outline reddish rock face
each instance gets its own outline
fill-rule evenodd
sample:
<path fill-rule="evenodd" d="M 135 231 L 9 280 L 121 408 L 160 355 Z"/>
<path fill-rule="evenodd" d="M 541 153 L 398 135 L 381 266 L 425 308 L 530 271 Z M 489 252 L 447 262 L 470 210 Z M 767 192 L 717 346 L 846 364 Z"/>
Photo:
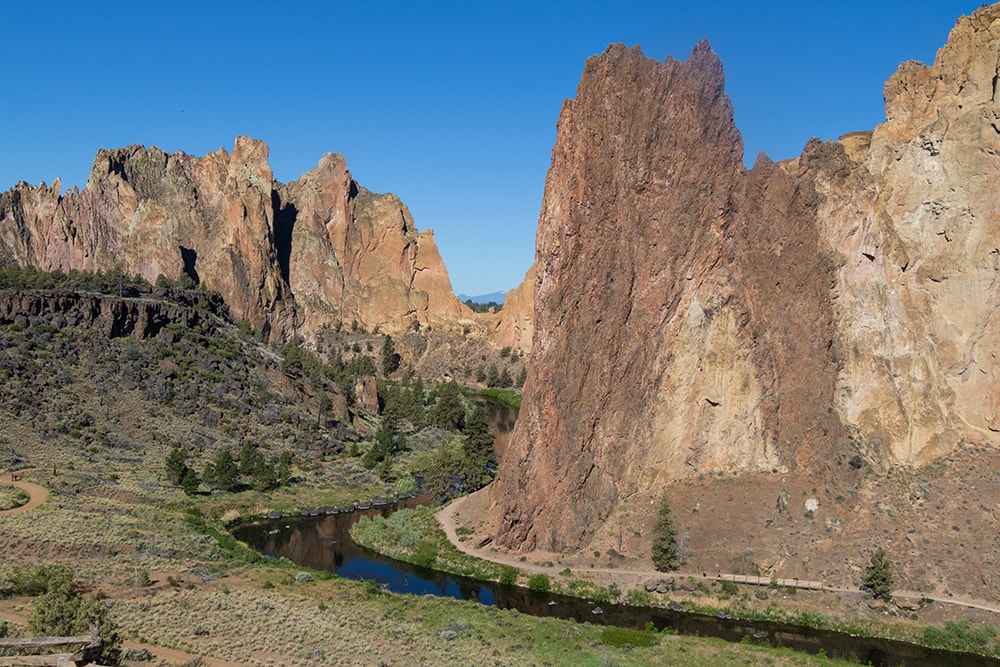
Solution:
<path fill-rule="evenodd" d="M 534 265 L 527 273 L 522 283 L 517 287 L 506 294 L 502 309 L 495 315 L 492 327 L 492 339 L 496 347 L 503 347 L 508 346 L 516 349 L 525 354 L 530 353 L 534 329 L 534 295 L 536 275 Z"/>
<path fill-rule="evenodd" d="M 0 257 L 47 270 L 92 270 L 118 267 L 154 282 L 160 274 L 173 279 L 185 272 L 207 288 L 221 293 L 235 316 L 279 339 L 296 332 L 308 336 L 321 325 L 345 320 L 389 332 L 401 331 L 414 323 L 456 326 L 467 310 L 452 293 L 448 276 L 429 231 L 418 233 L 407 209 L 395 196 L 369 193 L 354 182 L 341 155 L 328 155 L 299 180 L 282 186 L 273 180 L 265 143 L 238 137 L 231 155 L 223 149 L 200 158 L 136 146 L 98 153 L 85 190 L 62 194 L 58 180 L 51 188 L 21 184 L 0 196 Z"/>
<path fill-rule="evenodd" d="M 797 159 L 777 166 L 763 155 L 749 173 L 742 167 L 742 145 L 723 86 L 722 65 L 705 42 L 698 45 L 687 62 L 652 62 L 635 49 L 614 46 L 588 61 L 576 95 L 562 110 L 537 234 L 534 357 L 518 423 L 490 494 L 500 544 L 516 549 L 566 551 L 584 546 L 621 502 L 686 476 L 765 469 L 803 469 L 831 475 L 857 455 L 877 467 L 920 464 L 950 451 L 964 439 L 997 444 L 994 391 L 1000 340 L 996 326 L 997 206 L 993 191 L 1000 180 L 1000 133 L 996 132 L 997 64 L 1000 60 L 1000 4 L 961 20 L 932 68 L 907 64 L 887 85 L 887 125 L 828 144 L 813 141 Z"/>

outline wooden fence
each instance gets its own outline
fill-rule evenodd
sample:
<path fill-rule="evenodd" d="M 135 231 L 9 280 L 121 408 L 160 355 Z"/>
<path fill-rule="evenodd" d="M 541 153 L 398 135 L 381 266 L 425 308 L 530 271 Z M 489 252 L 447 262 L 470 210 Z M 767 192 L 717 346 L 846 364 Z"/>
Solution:
<path fill-rule="evenodd" d="M 808 581 L 796 579 L 786 579 L 770 578 L 757 576 L 726 574 L 721 574 L 713 578 L 720 581 L 731 581 L 735 583 L 752 585 L 786 587 L 809 590 L 824 590 L 823 582 L 817 581 Z"/>
<path fill-rule="evenodd" d="M 42 650 L 63 647 L 81 646 L 76 652 L 44 655 L 9 656 L 0 656 L 0 667 L 78 667 L 86 665 L 98 667 L 94 661 L 99 659 L 103 651 L 103 641 L 95 626 L 88 635 L 61 637 L 9 638 L 0 638 L 0 649 L 12 649 L 27 652 L 41 652 Z"/>

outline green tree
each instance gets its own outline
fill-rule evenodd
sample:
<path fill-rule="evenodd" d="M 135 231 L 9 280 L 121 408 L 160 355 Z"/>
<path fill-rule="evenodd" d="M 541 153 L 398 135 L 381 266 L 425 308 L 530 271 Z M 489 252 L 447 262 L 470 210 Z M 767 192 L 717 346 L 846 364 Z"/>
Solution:
<path fill-rule="evenodd" d="M 180 484 L 185 494 L 189 496 L 192 496 L 196 494 L 200 483 L 198 476 L 192 469 L 186 467 L 185 472 L 181 480 Z"/>
<path fill-rule="evenodd" d="M 500 386 L 500 374 L 496 364 L 491 364 L 488 371 L 486 382 L 488 388 L 496 388 Z"/>
<path fill-rule="evenodd" d="M 317 415 L 316 422 L 317 426 L 321 426 L 323 417 L 329 414 L 333 407 L 333 403 L 326 391 L 319 389 L 317 393 Z"/>
<path fill-rule="evenodd" d="M 870 564 L 866 567 L 862 577 L 862 589 L 870 592 L 874 598 L 888 601 L 892 599 L 892 591 L 894 583 L 893 565 L 884 548 L 880 546 L 872 554 Z"/>
<path fill-rule="evenodd" d="M 214 471 L 214 482 L 217 488 L 225 492 L 234 492 L 239 486 L 239 471 L 232 457 L 231 452 L 227 449 L 222 449 L 217 452 L 214 461 L 213 469 Z"/>
<path fill-rule="evenodd" d="M 462 431 L 464 435 L 462 473 L 465 484 L 465 490 L 470 492 L 481 488 L 493 480 L 497 464 L 493 446 L 495 438 L 489 428 L 485 410 L 477 406 L 472 407 Z"/>
<path fill-rule="evenodd" d="M 515 384 L 516 387 L 521 388 L 524 384 L 527 378 L 527 366 L 522 366 L 520 371 L 518 374 Z"/>
<path fill-rule="evenodd" d="M 292 474 L 291 468 L 292 456 L 288 451 L 282 451 L 278 458 L 275 468 L 276 479 L 279 486 L 283 486 L 287 484 L 291 478 Z"/>
<path fill-rule="evenodd" d="M 384 419 L 375 435 L 372 446 L 362 459 L 362 465 L 371 469 L 389 457 L 405 448 L 405 437 L 398 430 L 398 423 L 393 419 Z"/>
<path fill-rule="evenodd" d="M 383 345 L 381 354 L 383 375 L 387 377 L 397 370 L 400 366 L 401 358 L 396 352 L 394 342 L 391 336 L 386 334 L 383 341 Z"/>
<path fill-rule="evenodd" d="M 665 491 L 661 498 L 651 551 L 652 558 L 655 568 L 660 571 L 675 569 L 679 566 L 677 542 L 677 532 L 673 519 L 672 507 L 668 496 Z"/>
<path fill-rule="evenodd" d="M 168 480 L 171 484 L 178 485 L 181 483 L 187 470 L 186 459 L 186 452 L 179 446 L 175 446 L 168 455 L 166 459 L 165 467 Z"/>
<path fill-rule="evenodd" d="M 277 477 L 275 467 L 273 463 L 266 460 L 263 455 L 259 455 L 256 459 L 254 467 L 251 473 L 251 486 L 258 491 L 265 491 L 273 489 L 277 486 Z"/>
<path fill-rule="evenodd" d="M 435 501 L 452 498 L 461 491 L 461 478 L 460 471 L 464 461 L 463 446 L 454 438 L 446 440 L 438 446 L 431 456 L 426 467 L 422 472 L 423 478 L 423 490 Z"/>
<path fill-rule="evenodd" d="M 420 377 L 416 377 L 409 387 L 409 399 L 406 413 L 406 417 L 415 428 L 420 429 L 426 424 L 426 413 L 424 405 L 424 395 L 425 391 L 423 383 Z"/>
<path fill-rule="evenodd" d="M 263 456 L 256 446 L 250 442 L 246 442 L 241 449 L 239 456 L 239 474 L 246 476 L 252 476 L 254 472 L 260 465 Z"/>
<path fill-rule="evenodd" d="M 437 386 L 437 403 L 429 410 L 429 420 L 431 424 L 445 430 L 460 430 L 464 424 L 465 412 L 457 385 L 454 380 Z"/>

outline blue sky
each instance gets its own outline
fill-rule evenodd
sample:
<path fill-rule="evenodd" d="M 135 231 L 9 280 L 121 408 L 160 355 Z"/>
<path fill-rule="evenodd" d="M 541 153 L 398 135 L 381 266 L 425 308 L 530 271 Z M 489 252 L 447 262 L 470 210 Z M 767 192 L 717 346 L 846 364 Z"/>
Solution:
<path fill-rule="evenodd" d="M 979 7 L 982 1 L 941 0 L 645 2 L 253 2 L 35 2 L 0 0 L 0 22 L 4 29 L 4 83 L 0 109 L 0 191 L 22 180 L 35 184 L 60 176 L 64 185 L 83 185 L 98 148 L 140 144 L 198 155 L 232 145 L 235 136 L 246 134 L 268 142 L 274 177 L 287 182 L 313 167 L 325 152 L 342 152 L 356 180 L 371 191 L 396 193 L 410 208 L 419 229 L 433 228 L 456 292 L 479 294 L 516 287 L 534 259 L 535 229 L 562 100 L 573 96 L 586 58 L 617 42 L 640 45 L 647 57 L 686 59 L 696 42 L 706 35 L 724 63 L 729 92 L 750 164 L 760 150 L 779 160 L 797 155 L 811 136 L 828 139 L 884 121 L 881 86 L 902 60 L 931 62 L 957 18 Z"/>

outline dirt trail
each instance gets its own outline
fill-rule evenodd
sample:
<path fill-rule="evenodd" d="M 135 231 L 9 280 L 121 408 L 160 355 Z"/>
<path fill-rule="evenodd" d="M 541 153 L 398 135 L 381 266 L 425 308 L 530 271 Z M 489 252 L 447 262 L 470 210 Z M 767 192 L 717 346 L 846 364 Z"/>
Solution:
<path fill-rule="evenodd" d="M 564 566 L 544 565 L 520 560 L 521 556 L 510 556 L 484 550 L 478 550 L 460 541 L 457 536 L 455 516 L 459 514 L 468 496 L 464 496 L 457 499 L 437 512 L 435 516 L 451 543 L 459 550 L 469 555 L 500 564 L 511 565 L 532 574 L 538 573 L 555 574 L 564 569 Z M 607 568 L 588 568 L 582 572 L 613 577 L 615 583 L 637 586 L 648 580 L 668 577 L 713 581 L 732 580 L 735 575 L 724 573 L 713 575 L 705 573 L 688 573 L 675 571 L 666 573 L 651 569 L 630 570 Z M 917 593 L 900 591 L 893 594 L 898 599 L 918 600 L 924 598 L 944 604 L 948 604 L 983 610 L 1000 614 L 1000 607 L 992 606 L 983 601 L 952 598 L 942 598 Z M 818 590 L 815 584 L 820 582 L 802 582 L 796 588 L 816 590 L 846 594 L 863 595 L 860 590 L 821 586 Z M 550 560 L 546 554 L 536 554 L 536 558 L 540 557 L 545 560 Z"/>
<path fill-rule="evenodd" d="M 0 479 L 0 484 L 14 486 L 27 492 L 29 496 L 29 500 L 26 504 L 16 508 L 0 511 L 0 515 L 8 515 L 26 512 L 44 503 L 49 498 L 49 490 L 40 485 L 20 479 L 14 481 L 10 478 L 15 474 L 19 477 L 25 472 L 30 472 L 27 470 L 3 475 Z"/>

